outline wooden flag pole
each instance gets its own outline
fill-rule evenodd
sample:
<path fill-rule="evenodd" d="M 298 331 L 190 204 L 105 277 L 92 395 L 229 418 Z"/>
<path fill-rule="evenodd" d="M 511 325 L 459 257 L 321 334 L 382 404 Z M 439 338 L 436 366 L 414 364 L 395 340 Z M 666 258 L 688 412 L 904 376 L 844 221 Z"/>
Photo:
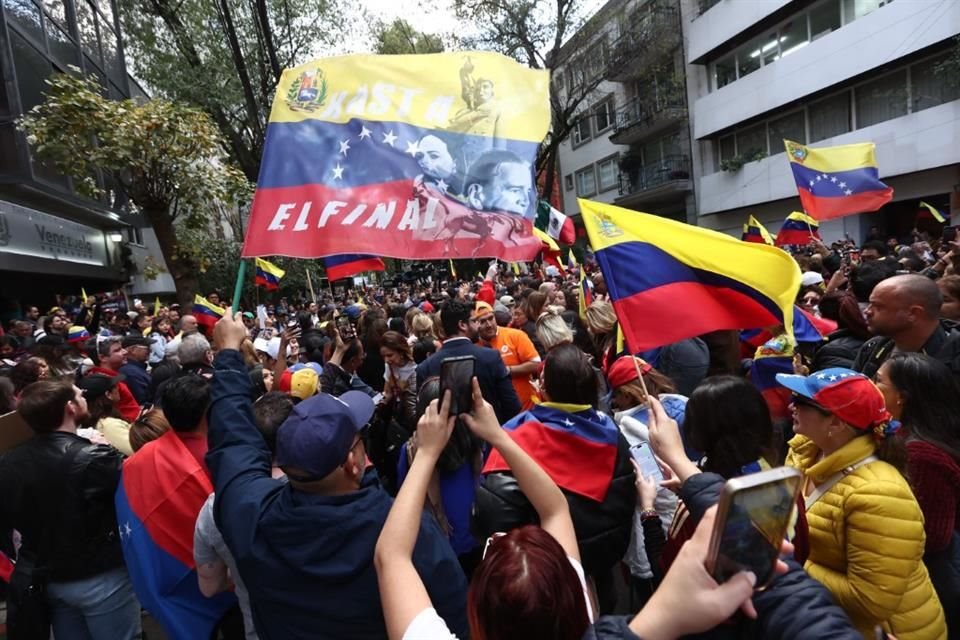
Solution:
<path fill-rule="evenodd" d="M 312 301 L 315 305 L 317 301 L 315 293 L 312 283 L 309 266 L 305 270 L 308 286 L 311 296 Z"/>
<path fill-rule="evenodd" d="M 632 355 L 627 356 L 632 359 L 638 378 L 645 397 L 648 403 L 650 398 L 649 393 L 646 387 L 642 372 L 639 365 L 638 358 Z"/>
<path fill-rule="evenodd" d="M 242 293 L 242 289 L 244 281 L 246 269 L 246 264 L 245 260 L 241 259 L 238 269 L 236 282 L 233 295 L 232 303 L 233 311 L 236 312 L 240 310 L 240 300 Z"/>

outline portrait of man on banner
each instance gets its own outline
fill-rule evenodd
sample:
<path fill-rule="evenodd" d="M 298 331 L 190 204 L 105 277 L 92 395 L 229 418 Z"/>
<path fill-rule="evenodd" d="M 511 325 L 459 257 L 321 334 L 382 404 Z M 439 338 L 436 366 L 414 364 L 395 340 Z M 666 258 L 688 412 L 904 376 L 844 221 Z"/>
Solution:
<path fill-rule="evenodd" d="M 244 249 L 244 256 L 275 255 L 318 257 L 348 253 L 362 253 L 400 258 L 495 257 L 511 261 L 530 260 L 541 245 L 531 232 L 536 200 L 534 160 L 549 123 L 548 76 L 490 51 L 410 56 L 348 56 L 315 61 L 284 72 L 282 84 L 290 89 L 277 93 L 269 123 L 263 160 Z"/>

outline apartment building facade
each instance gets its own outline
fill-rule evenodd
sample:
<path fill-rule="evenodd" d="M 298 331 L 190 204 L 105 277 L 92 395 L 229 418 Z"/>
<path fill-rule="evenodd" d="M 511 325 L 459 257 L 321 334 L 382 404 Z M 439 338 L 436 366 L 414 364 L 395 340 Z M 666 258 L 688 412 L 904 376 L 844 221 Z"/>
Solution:
<path fill-rule="evenodd" d="M 944 211 L 960 212 L 960 82 L 942 65 L 954 51 L 960 31 L 960 2 L 945 0 L 682 0 L 681 9 L 692 139 L 692 173 L 695 184 L 697 224 L 737 235 L 749 215 L 755 215 L 775 233 L 786 214 L 801 208 L 783 144 L 784 138 L 818 147 L 859 142 L 875 142 L 881 179 L 895 189 L 894 200 L 877 212 L 859 214 L 822 224 L 821 233 L 829 240 L 848 234 L 859 242 L 875 227 L 884 235 L 904 237 L 916 226 L 936 233 L 936 224 L 917 213 L 920 199 Z"/>
<path fill-rule="evenodd" d="M 558 157 L 564 211 L 569 215 L 579 214 L 578 198 L 584 198 L 686 221 L 696 220 L 691 163 L 679 4 L 676 0 L 609 0 L 560 51 L 560 61 L 554 74 L 555 90 L 568 98 L 590 89 L 580 106 L 572 134 L 561 145 Z"/>
<path fill-rule="evenodd" d="M 42 101 L 48 76 L 74 68 L 97 79 L 106 95 L 115 99 L 148 97 L 127 72 L 116 0 L 2 0 L 0 15 L 0 314 L 15 314 L 18 307 L 29 304 L 49 305 L 57 294 L 79 294 L 81 287 L 89 292 L 112 290 L 126 285 L 147 255 L 161 255 L 148 247 L 153 232 L 145 222 L 125 213 L 124 196 L 109 183 L 109 177 L 98 173 L 94 177 L 107 193 L 97 201 L 78 194 L 72 181 L 37 156 L 15 124 L 18 118 Z M 155 290 L 172 290 L 172 279 L 168 275 L 149 283 Z"/>

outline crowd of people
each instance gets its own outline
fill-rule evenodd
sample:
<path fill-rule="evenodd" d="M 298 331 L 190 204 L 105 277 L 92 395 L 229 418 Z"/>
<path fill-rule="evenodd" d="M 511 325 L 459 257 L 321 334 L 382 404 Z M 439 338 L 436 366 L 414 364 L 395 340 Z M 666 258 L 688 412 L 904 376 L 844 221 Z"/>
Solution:
<path fill-rule="evenodd" d="M 170 639 L 213 638 L 674 638 L 696 633 L 719 638 L 873 638 L 878 633 L 904 640 L 960 638 L 960 243 L 917 237 L 794 247 L 803 283 L 796 297 L 797 317 L 812 330 L 717 331 L 632 355 L 624 347 L 603 276 L 590 260 L 564 273 L 554 266 L 520 275 L 492 264 L 482 279 L 332 290 L 315 300 L 283 298 L 258 310 L 231 308 L 215 325 L 174 305 L 110 313 L 95 296 L 76 309 L 25 307 L 0 336 L 0 413 L 23 420 L 33 436 L 0 454 L 0 583 L 6 594 L 9 638 L 41 637 L 48 622 L 57 640 L 142 637 L 142 611 L 157 619 Z M 718 497 L 725 480 L 785 465 L 803 473 L 803 487 L 773 583 L 760 592 L 750 571 L 719 585 L 705 568 Z M 472 410 L 454 414 L 442 363 L 470 358 Z M 641 443 L 655 451 L 663 481 L 644 474 L 630 452 Z M 209 302 L 228 305 L 213 291 Z"/>

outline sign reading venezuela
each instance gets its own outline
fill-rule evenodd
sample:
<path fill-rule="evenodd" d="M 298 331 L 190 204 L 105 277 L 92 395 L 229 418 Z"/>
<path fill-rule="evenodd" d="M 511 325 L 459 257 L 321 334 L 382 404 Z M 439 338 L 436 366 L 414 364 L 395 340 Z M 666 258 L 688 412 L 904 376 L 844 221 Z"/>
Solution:
<path fill-rule="evenodd" d="M 510 262 L 531 260 L 541 247 L 531 230 L 537 202 L 533 161 L 550 121 L 547 72 L 531 70 L 499 54 L 487 52 L 460 52 L 443 54 L 383 56 L 359 55 L 322 59 L 285 71 L 274 99 L 257 188 L 243 250 L 244 257 L 275 255 L 309 258 L 357 252 L 399 258 L 498 257 Z"/>

